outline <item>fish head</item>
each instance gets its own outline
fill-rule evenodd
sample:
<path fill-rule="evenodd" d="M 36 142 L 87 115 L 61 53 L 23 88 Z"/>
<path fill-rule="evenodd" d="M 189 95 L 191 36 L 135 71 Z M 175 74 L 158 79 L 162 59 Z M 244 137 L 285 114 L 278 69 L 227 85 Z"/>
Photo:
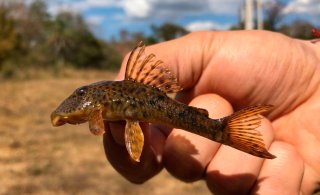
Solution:
<path fill-rule="evenodd" d="M 53 126 L 59 126 L 63 125 L 67 123 L 72 124 L 78 124 L 83 123 L 89 120 L 90 114 L 93 110 L 98 109 L 99 105 L 97 102 L 92 101 L 94 100 L 91 94 L 94 94 L 94 87 L 89 85 L 87 86 L 83 86 L 77 89 L 67 98 L 52 112 L 51 117 L 51 121 Z"/>

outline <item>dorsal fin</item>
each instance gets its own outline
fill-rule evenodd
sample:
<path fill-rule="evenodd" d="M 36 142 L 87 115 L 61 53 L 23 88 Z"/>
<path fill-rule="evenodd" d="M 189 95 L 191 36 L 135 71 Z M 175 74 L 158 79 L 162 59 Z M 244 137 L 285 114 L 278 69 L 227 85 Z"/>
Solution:
<path fill-rule="evenodd" d="M 176 78 L 165 65 L 161 60 L 157 60 L 154 54 L 145 55 L 145 46 L 141 41 L 132 51 L 129 57 L 127 64 L 125 75 L 125 80 L 133 80 L 137 82 L 152 86 L 157 88 L 166 93 L 173 93 L 183 90 L 178 83 Z"/>
<path fill-rule="evenodd" d="M 197 107 L 198 112 L 199 112 L 207 116 L 208 118 L 209 114 L 208 111 L 206 109 L 198 108 Z"/>
<path fill-rule="evenodd" d="M 192 106 L 188 106 L 196 110 L 200 113 L 203 114 L 208 117 L 209 115 L 208 111 L 205 109 L 194 107 Z"/>

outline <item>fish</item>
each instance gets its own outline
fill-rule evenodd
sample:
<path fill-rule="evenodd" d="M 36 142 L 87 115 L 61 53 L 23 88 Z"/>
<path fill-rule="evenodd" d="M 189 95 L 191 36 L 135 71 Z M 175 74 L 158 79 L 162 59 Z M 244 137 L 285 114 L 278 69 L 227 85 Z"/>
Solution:
<path fill-rule="evenodd" d="M 57 107 L 51 114 L 51 121 L 53 126 L 60 126 L 66 124 L 80 124 L 88 121 L 90 132 L 95 135 L 102 135 L 106 129 L 104 121 L 126 121 L 124 136 L 125 144 L 126 148 L 131 159 L 135 162 L 140 162 L 140 158 L 143 150 L 144 142 L 144 135 L 139 123 L 142 122 L 160 124 L 170 127 L 182 129 L 204 137 L 211 140 L 234 148 L 257 157 L 268 159 L 272 159 L 276 157 L 267 150 L 262 138 L 261 133 L 256 129 L 261 125 L 262 113 L 269 111 L 274 106 L 268 105 L 260 105 L 250 106 L 225 117 L 216 119 L 210 118 L 207 110 L 190 106 L 177 101 L 167 95 L 171 93 L 177 93 L 183 90 L 174 74 L 168 69 L 164 62 L 160 60 L 152 53 L 147 55 L 145 51 L 145 46 L 141 41 L 131 52 L 127 62 L 124 81 L 101 81 L 86 85 L 78 88 Z"/>

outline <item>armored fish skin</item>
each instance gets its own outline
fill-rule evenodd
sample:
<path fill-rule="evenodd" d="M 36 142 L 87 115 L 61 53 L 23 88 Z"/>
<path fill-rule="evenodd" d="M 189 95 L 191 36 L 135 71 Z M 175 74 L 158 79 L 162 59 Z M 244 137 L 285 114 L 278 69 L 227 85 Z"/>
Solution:
<path fill-rule="evenodd" d="M 176 101 L 167 96 L 167 93 L 180 91 L 182 89 L 179 85 L 176 79 L 167 68 L 163 65 L 162 61 L 154 60 L 155 56 L 151 54 L 146 57 L 142 57 L 144 53 L 144 46 L 138 45 L 132 52 L 127 65 L 125 80 L 121 81 L 102 81 L 81 87 L 77 89 L 65 100 L 60 105 L 51 115 L 51 121 L 54 126 L 59 126 L 66 123 L 73 124 L 78 124 L 88 121 L 90 131 L 96 135 L 101 135 L 105 129 L 103 121 L 116 121 L 125 120 L 127 123 L 125 133 L 125 138 L 126 146 L 131 158 L 135 161 L 139 162 L 143 147 L 144 137 L 138 122 L 144 122 L 161 124 L 176 128 L 179 128 L 200 135 L 209 139 L 235 148 L 258 157 L 271 159 L 276 157 L 267 151 L 260 134 L 256 129 L 260 126 L 261 120 L 260 114 L 269 110 L 273 106 L 267 105 L 261 105 L 248 107 L 233 114 L 219 119 L 212 119 L 208 117 L 208 112 L 203 109 L 192 107 Z"/>
<path fill-rule="evenodd" d="M 103 81 L 79 88 L 71 95 L 69 99 L 61 104 L 52 114 L 52 118 L 55 123 L 54 125 L 59 124 L 60 120 L 64 121 L 63 116 L 67 116 L 69 114 L 76 113 L 80 116 L 84 116 L 86 113 L 90 113 L 89 109 L 103 109 L 105 120 L 114 121 L 129 119 L 135 120 L 143 122 L 158 123 L 164 124 L 169 126 L 188 130 L 212 139 L 216 137 L 210 129 L 223 129 L 221 120 L 211 120 L 205 113 L 200 112 L 198 108 L 187 106 L 170 98 L 163 92 L 156 88 L 129 80 L 122 81 Z M 70 100 L 72 99 L 76 101 L 83 100 L 81 106 Z M 69 109 L 77 104 L 78 109 Z M 79 123 L 81 123 L 82 119 L 79 119 Z M 215 133 L 220 134 L 217 130 Z M 88 117 L 87 116 L 82 118 L 84 119 Z M 59 120 L 55 119 L 58 116 Z M 80 95 L 79 91 L 82 91 Z"/>

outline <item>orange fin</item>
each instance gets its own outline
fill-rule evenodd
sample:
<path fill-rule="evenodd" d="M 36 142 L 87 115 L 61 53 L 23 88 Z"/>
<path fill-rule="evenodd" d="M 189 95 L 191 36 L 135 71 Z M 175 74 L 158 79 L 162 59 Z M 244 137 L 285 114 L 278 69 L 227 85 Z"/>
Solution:
<path fill-rule="evenodd" d="M 139 162 L 140 162 L 140 157 L 143 149 L 144 141 L 144 136 L 138 121 L 134 121 L 128 120 L 126 121 L 125 132 L 125 144 L 128 152 L 130 156 L 134 161 Z"/>
<path fill-rule="evenodd" d="M 97 111 L 94 111 L 90 114 L 89 125 L 90 132 L 95 135 L 102 135 L 105 131 L 104 123 L 103 121 L 102 112 L 99 110 L 95 110 Z"/>
<path fill-rule="evenodd" d="M 260 105 L 258 106 L 252 106 L 239 111 L 226 118 L 227 120 L 227 126 L 224 133 L 224 143 L 232 147 L 250 154 L 258 157 L 270 159 L 277 158 L 268 152 L 266 148 L 260 133 L 257 129 L 260 126 L 262 118 L 258 115 L 269 110 L 273 107 L 269 105 Z"/>
<path fill-rule="evenodd" d="M 145 55 L 145 46 L 141 41 L 133 50 L 130 55 L 127 64 L 125 76 L 125 80 L 131 80 L 158 88 L 159 89 L 166 93 L 173 93 L 181 91 L 182 89 L 178 83 L 176 78 L 164 64 L 161 60 L 157 60 L 154 54 Z"/>

